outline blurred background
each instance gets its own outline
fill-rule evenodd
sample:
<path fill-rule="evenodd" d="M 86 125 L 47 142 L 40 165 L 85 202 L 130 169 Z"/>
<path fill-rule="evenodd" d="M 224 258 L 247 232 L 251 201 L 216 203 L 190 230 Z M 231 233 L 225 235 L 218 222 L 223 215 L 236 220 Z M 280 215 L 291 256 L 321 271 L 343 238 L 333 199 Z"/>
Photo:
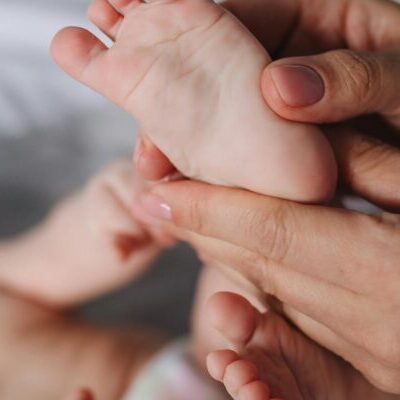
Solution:
<path fill-rule="evenodd" d="M 90 0 L 0 0 L 0 228 L 0 239 L 16 235 L 40 221 L 57 201 L 76 189 L 109 163 L 122 156 L 130 157 L 135 141 L 136 129 L 135 122 L 127 115 L 88 89 L 73 81 L 54 65 L 49 56 L 49 44 L 56 31 L 67 25 L 85 26 L 100 34 L 85 21 L 86 9 Z M 157 263 L 151 271 L 138 282 L 82 307 L 80 312 L 86 319 L 104 322 L 129 324 L 144 323 L 156 328 L 160 328 L 172 335 L 181 335 L 187 330 L 189 313 L 199 264 L 192 251 L 183 245 L 166 253 Z"/>

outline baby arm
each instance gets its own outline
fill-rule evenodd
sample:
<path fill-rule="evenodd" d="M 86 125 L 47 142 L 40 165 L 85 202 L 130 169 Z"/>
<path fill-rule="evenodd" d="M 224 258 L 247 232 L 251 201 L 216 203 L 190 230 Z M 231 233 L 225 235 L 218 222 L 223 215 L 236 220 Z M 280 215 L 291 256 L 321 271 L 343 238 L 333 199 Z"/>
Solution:
<path fill-rule="evenodd" d="M 123 160 L 111 166 L 89 182 L 83 190 L 61 202 L 41 225 L 13 240 L 6 241 L 0 245 L 0 286 L 24 296 L 55 307 L 66 307 L 71 306 L 119 286 L 136 277 L 150 265 L 163 246 L 168 245 L 170 240 L 160 233 L 146 229 L 133 218 L 130 209 L 135 197 L 144 189 L 145 183 L 133 172 L 130 160 Z"/>
<path fill-rule="evenodd" d="M 163 335 L 150 329 L 134 327 L 128 328 L 92 325 L 72 317 L 68 314 L 58 313 L 0 290 L 0 399 L 5 400 L 27 399 L 32 400 L 66 400 L 69 393 L 80 386 L 90 388 L 96 400 L 120 400 L 122 395 L 146 363 L 165 343 Z M 94 400 L 89 397 L 76 397 L 77 391 L 70 400 Z"/>

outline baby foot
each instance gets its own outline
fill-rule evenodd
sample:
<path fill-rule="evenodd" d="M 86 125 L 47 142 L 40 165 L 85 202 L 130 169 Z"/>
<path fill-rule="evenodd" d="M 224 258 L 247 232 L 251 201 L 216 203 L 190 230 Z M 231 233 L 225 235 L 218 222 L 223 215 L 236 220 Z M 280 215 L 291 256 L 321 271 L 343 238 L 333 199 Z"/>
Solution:
<path fill-rule="evenodd" d="M 360 376 L 346 364 L 307 339 L 277 315 L 270 311 L 261 315 L 249 302 L 239 295 L 230 293 L 219 293 L 210 300 L 208 305 L 212 323 L 227 341 L 227 346 L 233 350 L 222 350 L 211 353 L 207 360 L 208 369 L 212 377 L 223 384 L 234 400 L 266 400 L 273 399 L 296 400 L 325 399 L 337 400 L 365 398 L 356 396 L 352 389 L 352 380 L 354 375 L 361 381 Z M 376 399 L 381 397 L 370 397 Z"/>
<path fill-rule="evenodd" d="M 171 161 L 178 170 L 188 177 L 214 183 L 241 187 L 258 192 L 300 201 L 311 202 L 326 200 L 333 192 L 336 181 L 336 165 L 329 145 L 319 129 L 282 120 L 265 105 L 260 88 L 260 78 L 264 68 L 272 61 L 266 51 L 235 17 L 210 0 L 155 0 L 146 2 L 137 0 L 94 0 L 88 13 L 93 22 L 116 42 L 109 49 L 88 31 L 77 28 L 68 28 L 57 34 L 52 45 L 52 53 L 57 63 L 73 77 L 101 93 L 134 116 L 153 142 Z"/>

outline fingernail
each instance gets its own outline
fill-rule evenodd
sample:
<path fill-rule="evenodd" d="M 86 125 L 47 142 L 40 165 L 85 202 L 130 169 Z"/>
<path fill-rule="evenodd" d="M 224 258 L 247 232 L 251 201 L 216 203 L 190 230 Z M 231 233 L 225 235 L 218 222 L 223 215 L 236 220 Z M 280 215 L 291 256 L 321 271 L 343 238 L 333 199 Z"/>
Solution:
<path fill-rule="evenodd" d="M 170 206 L 160 197 L 152 193 L 148 193 L 141 198 L 140 203 L 143 208 L 147 214 L 154 218 L 162 220 L 168 220 L 166 221 L 172 220 L 172 211 Z"/>
<path fill-rule="evenodd" d="M 285 104 L 291 107 L 305 107 L 315 104 L 323 98 L 325 91 L 324 82 L 318 73 L 311 67 L 300 65 L 280 65 L 271 68 L 270 74 L 276 88 L 281 98 Z"/>

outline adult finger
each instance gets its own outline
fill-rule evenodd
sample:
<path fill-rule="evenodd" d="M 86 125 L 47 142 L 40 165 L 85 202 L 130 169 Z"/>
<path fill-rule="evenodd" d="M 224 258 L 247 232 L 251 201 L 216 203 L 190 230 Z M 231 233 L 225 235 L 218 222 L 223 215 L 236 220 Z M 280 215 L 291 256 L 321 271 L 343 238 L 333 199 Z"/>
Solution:
<path fill-rule="evenodd" d="M 329 139 L 335 151 L 340 171 L 340 175 L 346 185 L 354 192 L 362 197 L 383 208 L 396 212 L 400 211 L 400 149 L 377 139 L 371 136 L 364 135 L 350 125 L 342 125 L 327 129 Z"/>
<path fill-rule="evenodd" d="M 292 57 L 279 60 L 269 65 L 264 72 L 262 84 L 264 96 L 272 109 L 283 117 L 291 120 L 320 123 L 341 121 L 356 116 L 373 113 L 381 113 L 391 118 L 394 122 L 399 123 L 400 105 L 400 81 L 399 77 L 400 63 L 400 50 L 385 51 L 378 53 L 360 52 L 349 50 L 336 50 L 317 55 L 306 57 Z"/>
<path fill-rule="evenodd" d="M 362 335 L 366 336 L 371 335 L 365 330 L 357 332 L 353 332 L 353 337 L 357 339 L 350 342 L 323 324 L 292 308 L 284 304 L 284 314 L 290 320 L 308 337 L 312 339 L 321 345 L 344 359 L 363 374 L 375 387 L 379 388 L 385 392 L 398 392 L 400 389 L 398 368 L 388 365 L 385 361 L 381 359 L 379 350 L 384 343 L 377 342 L 368 337 L 366 339 Z M 366 347 L 364 343 L 368 343 L 372 346 Z"/>
<path fill-rule="evenodd" d="M 267 260 L 256 254 L 225 242 L 221 242 L 215 239 L 200 236 L 192 232 L 185 232 L 181 231 L 177 234 L 183 239 L 187 241 L 200 251 L 200 257 L 210 265 L 215 265 L 220 268 L 224 267 L 223 271 L 237 283 L 253 291 L 257 287 L 261 292 L 254 292 L 255 297 L 261 299 L 260 293 L 268 294 L 277 298 L 285 304 L 292 310 L 301 310 L 302 315 L 308 316 L 310 320 L 315 321 L 340 339 L 340 342 L 347 342 L 346 351 L 351 347 L 358 347 L 360 339 L 359 334 L 361 328 L 365 325 L 371 327 L 373 320 L 366 317 L 367 310 L 371 310 L 371 305 L 368 300 L 350 290 L 343 289 L 320 279 L 316 279 L 308 275 Z M 358 319 L 354 317 L 354 306 L 363 317 Z M 366 350 L 359 349 L 358 351 L 367 353 Z M 353 303 L 353 308 L 348 306 Z"/>
<path fill-rule="evenodd" d="M 147 213 L 161 220 L 170 221 L 178 227 L 193 232 L 225 241 L 255 253 L 272 262 L 278 263 L 333 283 L 363 290 L 372 290 L 366 268 L 356 275 L 352 271 L 353 265 L 370 265 L 368 254 L 359 248 L 376 248 L 384 254 L 391 254 L 398 247 L 399 233 L 390 225 L 383 224 L 375 218 L 341 209 L 304 205 L 251 193 L 238 189 L 214 187 L 206 184 L 185 181 L 155 186 L 151 192 L 141 199 L 141 205 Z M 354 237 L 358 238 L 360 245 L 354 247 Z M 378 263 L 367 270 L 369 274 L 373 268 L 379 269 Z M 346 279 L 343 279 L 344 267 L 346 271 Z"/>

